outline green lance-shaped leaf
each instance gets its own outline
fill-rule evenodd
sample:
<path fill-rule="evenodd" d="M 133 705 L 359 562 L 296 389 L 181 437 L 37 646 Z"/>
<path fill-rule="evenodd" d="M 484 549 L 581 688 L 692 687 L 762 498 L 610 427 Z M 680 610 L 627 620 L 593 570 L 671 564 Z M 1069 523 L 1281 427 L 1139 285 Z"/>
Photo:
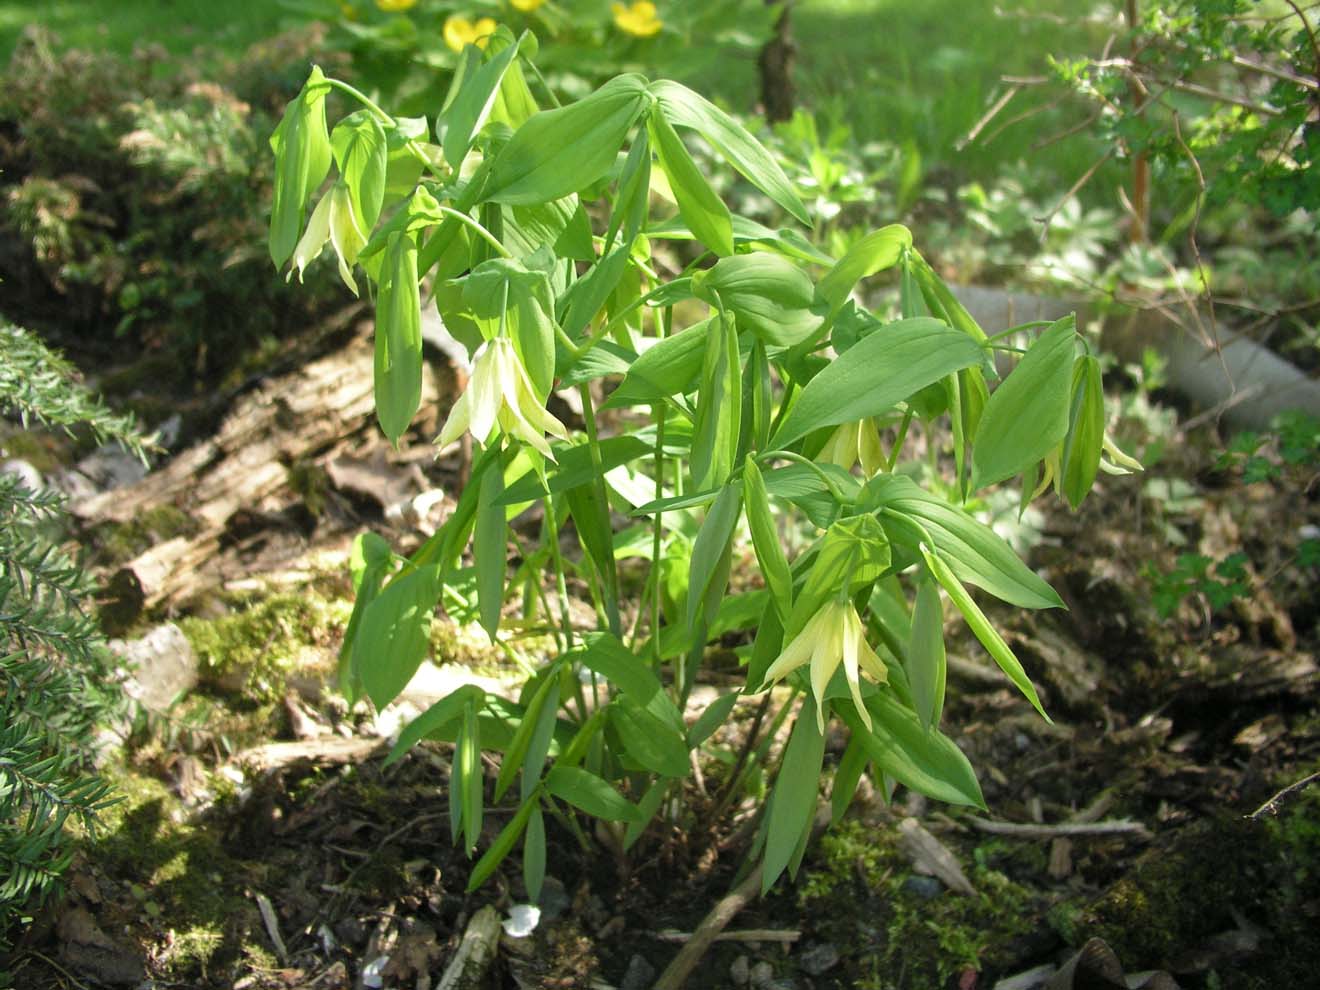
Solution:
<path fill-rule="evenodd" d="M 360 695 L 361 679 L 352 666 L 353 646 L 365 611 L 378 594 L 382 583 L 394 559 L 390 546 L 378 535 L 367 531 L 354 539 L 350 555 L 350 572 L 354 595 L 354 604 L 338 656 L 338 683 L 341 692 L 352 705 Z"/>
<path fill-rule="evenodd" d="M 485 190 L 486 199 L 505 204 L 530 204 L 563 198 L 600 180 L 614 166 L 618 152 L 631 129 L 645 111 L 650 100 L 644 79 L 636 75 L 621 75 L 613 79 L 588 96 L 566 107 L 538 112 L 523 124 L 493 160 Z"/>
<path fill-rule="evenodd" d="M 850 739 L 834 775 L 831 793 L 831 825 L 837 825 L 851 803 L 869 760 L 867 749 L 862 738 L 854 734 Z"/>
<path fill-rule="evenodd" d="M 687 742 L 689 748 L 694 749 L 704 744 L 727 720 L 740 695 L 736 692 L 730 692 L 719 697 L 706 708 L 688 731 Z"/>
<path fill-rule="evenodd" d="M 381 272 L 382 279 L 377 307 L 375 334 L 375 402 L 379 424 L 390 442 L 396 442 L 406 430 L 420 404 L 422 377 L 422 351 L 420 297 L 417 270 L 417 247 L 413 234 L 396 232 L 390 238 Z"/>
<path fill-rule="evenodd" d="M 548 705 L 552 693 L 557 697 L 559 663 L 555 663 L 541 673 L 538 685 L 526 707 L 512 740 L 503 755 L 494 791 L 494 800 L 498 802 L 509 788 L 526 758 L 541 719 L 542 710 Z M 534 769 L 535 776 L 539 779 L 540 766 Z M 549 704 L 552 713 L 555 705 Z"/>
<path fill-rule="evenodd" d="M 508 206 L 501 207 L 502 229 L 500 240 L 513 256 L 524 260 L 543 249 L 548 249 L 554 256 L 581 261 L 593 261 L 595 257 L 590 222 L 577 196 L 570 196 L 562 199 L 540 204 Z"/>
<path fill-rule="evenodd" d="M 332 154 L 325 114 L 325 98 L 331 87 L 319 67 L 314 65 L 298 96 L 289 103 L 270 141 L 276 159 L 269 243 L 270 253 L 277 269 L 281 268 L 292 254 L 302 232 L 306 204 L 328 175 Z"/>
<path fill-rule="evenodd" d="M 600 575 L 605 575 L 616 566 L 615 561 L 609 507 L 602 495 L 599 486 L 591 484 L 567 490 L 564 494 L 580 543 Z"/>
<path fill-rule="evenodd" d="M 433 704 L 404 728 L 384 762 L 385 767 L 393 764 L 421 740 L 432 737 L 445 738 L 455 738 L 457 733 L 451 730 L 463 719 L 466 707 L 470 704 L 482 705 L 485 699 L 484 691 L 476 685 L 463 685 Z"/>
<path fill-rule="evenodd" d="M 768 827 L 762 873 L 762 893 L 767 892 L 791 861 L 804 833 L 811 828 L 817 801 L 824 751 L 824 739 L 817 726 L 815 716 L 804 709 L 799 715 L 785 750 L 772 795 L 768 815 Z"/>
<path fill-rule="evenodd" d="M 465 158 L 475 137 L 486 123 L 497 98 L 504 76 L 518 55 L 519 44 L 508 44 L 463 80 L 461 87 L 443 115 L 445 127 L 443 149 L 445 158 L 453 168 L 457 169 Z"/>
<path fill-rule="evenodd" d="M 618 408 L 631 405 L 651 403 L 689 392 L 696 388 L 713 328 L 719 318 L 716 314 L 655 343 L 632 362 L 624 379 L 604 404 L 603 408 Z"/>
<path fill-rule="evenodd" d="M 809 381 L 770 443 L 780 449 L 814 430 L 882 414 L 917 391 L 958 370 L 981 362 L 982 350 L 964 334 L 930 318 L 914 318 L 893 323 L 862 338 Z"/>
<path fill-rule="evenodd" d="M 567 295 L 568 307 L 561 325 L 564 333 L 571 338 L 576 338 L 605 306 L 618 285 L 629 264 L 630 252 L 627 244 L 620 244 L 604 256 L 580 279 L 572 286 Z"/>
<path fill-rule="evenodd" d="M 893 690 L 883 689 L 868 696 L 864 701 L 872 719 L 873 729 L 869 732 L 852 704 L 844 700 L 834 701 L 834 707 L 848 725 L 854 739 L 860 739 L 871 762 L 885 775 L 931 798 L 951 803 L 985 808 L 984 799 L 974 772 L 966 756 L 950 738 L 937 730 L 926 731 L 914 711 L 900 703 Z"/>
<path fill-rule="evenodd" d="M 810 337 L 822 325 L 823 317 L 812 310 L 815 288 L 805 272 L 786 258 L 766 251 L 723 258 L 711 268 L 694 274 L 691 286 L 696 297 L 716 306 L 716 299 L 737 316 L 740 328 L 749 329 L 768 345 L 776 347 L 790 347 Z"/>
<path fill-rule="evenodd" d="M 630 823 L 625 830 L 623 847 L 626 852 L 640 839 L 646 828 L 658 813 L 665 797 L 673 783 L 671 779 L 660 777 L 653 781 L 638 803 L 638 819 Z"/>
<path fill-rule="evenodd" d="M 712 505 L 697 535 L 690 560 L 686 612 L 686 624 L 694 636 L 700 636 L 714 614 L 725 589 L 724 583 L 727 579 L 730 548 L 742 507 L 742 485 L 736 482 L 724 486 Z"/>
<path fill-rule="evenodd" d="M 828 306 L 831 316 L 840 309 L 858 282 L 895 265 L 912 244 L 912 236 L 908 228 L 899 224 L 893 224 L 872 232 L 853 244 L 844 255 L 822 279 L 816 289 L 817 296 Z"/>
<path fill-rule="evenodd" d="M 1070 316 L 1056 322 L 1037 339 L 1017 366 L 991 394 L 983 412 L 974 442 L 972 488 L 976 490 L 1014 476 L 1040 460 L 1063 440 L 1068 430 L 1071 376 L 1076 339 L 1075 320 Z"/>
<path fill-rule="evenodd" d="M 743 395 L 738 452 L 738 459 L 742 459 L 751 451 L 765 450 L 775 411 L 773 399 L 773 381 L 767 345 L 759 338 L 754 341 L 743 371 L 742 391 Z"/>
<path fill-rule="evenodd" d="M 690 466 L 694 490 L 701 491 L 722 486 L 733 470 L 740 431 L 742 376 L 736 326 L 732 314 L 724 313 L 707 336 L 696 414 L 693 424 L 693 436 Z"/>
<path fill-rule="evenodd" d="M 671 125 L 695 130 L 749 181 L 790 214 L 808 226 L 812 224 L 811 217 L 797 195 L 791 183 L 771 154 L 733 118 L 698 94 L 677 82 L 661 80 L 651 84 L 650 91 L 658 99 L 661 112 Z"/>
<path fill-rule="evenodd" d="M 543 476 L 539 470 L 530 470 L 509 485 L 499 499 L 499 504 L 506 506 L 531 501 L 549 494 L 557 494 L 594 483 L 598 475 L 595 456 L 599 457 L 601 472 L 607 473 L 619 466 L 636 460 L 653 452 L 655 447 L 637 436 L 625 435 L 599 440 L 594 453 L 589 444 L 561 448 L 556 452 L 558 460 Z"/>
<path fill-rule="evenodd" d="M 428 652 L 432 615 L 441 591 L 439 567 L 425 567 L 397 577 L 381 591 L 365 610 L 353 647 L 352 665 L 376 708 L 381 709 L 396 698 L 415 673 Z"/>
<path fill-rule="evenodd" d="M 685 733 L 676 730 L 649 712 L 626 694 L 621 694 L 609 707 L 611 723 L 622 744 L 624 752 L 638 767 L 660 775 L 678 778 L 686 776 L 690 769 Z"/>
<path fill-rule="evenodd" d="M 684 730 L 684 723 L 678 709 L 646 662 L 628 649 L 613 635 L 603 632 L 587 634 L 583 649 L 565 656 L 575 657 L 586 667 L 602 677 L 670 730 L 681 734 Z"/>
<path fill-rule="evenodd" d="M 450 787 L 451 813 L 457 803 L 464 848 L 469 854 L 475 847 L 480 835 L 483 812 L 483 788 L 484 778 L 481 759 L 481 748 L 476 701 L 469 701 L 464 710 L 463 727 L 459 736 L 451 773 L 458 780 L 451 780 Z"/>
<path fill-rule="evenodd" d="M 780 540 L 780 536 L 769 501 L 762 475 L 753 458 L 749 455 L 744 463 L 743 483 L 747 517 L 755 551 L 766 584 L 782 620 L 787 620 L 792 608 L 792 574 Z"/>
<path fill-rule="evenodd" d="M 479 888 L 494 872 L 512 850 L 528 825 L 534 810 L 539 809 L 540 795 L 537 794 L 525 800 L 488 849 L 479 859 L 472 869 L 466 890 L 469 894 Z"/>
<path fill-rule="evenodd" d="M 684 222 L 696 237 L 717 255 L 728 256 L 734 253 L 732 221 L 728 208 L 711 187 L 696 165 L 674 128 L 661 113 L 651 113 L 647 123 L 650 140 L 656 151 L 660 166 L 668 179 Z"/>
<path fill-rule="evenodd" d="M 1053 722 L 1045 712 L 1033 684 L 1015 655 L 938 553 L 922 545 L 920 550 L 928 568 L 962 614 L 970 629 L 1013 683 L 1031 703 L 1046 721 Z"/>
<path fill-rule="evenodd" d="M 1078 508 L 1092 487 L 1097 473 L 1103 446 L 1105 422 L 1104 399 L 1101 370 L 1098 359 L 1089 354 L 1077 358 L 1073 370 L 1068 432 L 1064 440 L 1060 471 L 1063 492 L 1073 509 Z"/>
<path fill-rule="evenodd" d="M 388 142 L 384 129 L 373 112 L 361 110 L 341 119 L 332 132 L 331 139 L 335 162 L 348 190 L 354 218 L 361 224 L 360 235 L 365 242 L 379 218 L 385 197 L 388 161 Z"/>
<path fill-rule="evenodd" d="M 613 245 L 618 232 L 622 229 L 624 246 L 630 247 L 645 224 L 649 208 L 651 165 L 652 156 L 648 134 L 645 130 L 640 130 L 634 140 L 620 176 L 617 195 L 605 238 L 605 245 Z"/>
<path fill-rule="evenodd" d="M 881 508 L 881 521 L 893 540 L 915 552 L 922 541 L 931 540 L 961 580 L 974 584 L 1001 599 L 1021 607 L 1032 609 L 1062 607 L 1063 602 L 1049 584 L 1027 567 L 1007 543 L 990 528 L 946 500 L 926 492 L 910 479 L 900 475 L 881 475 L 868 482 L 861 503 L 869 508 Z"/>
<path fill-rule="evenodd" d="M 534 904 L 539 902 L 546 872 L 546 840 L 543 816 L 538 802 L 535 802 L 528 820 L 524 839 L 523 862 L 523 871 L 524 885 L 530 902 Z"/>
<path fill-rule="evenodd" d="M 944 701 L 947 671 L 947 660 L 943 634 L 943 615 L 942 602 L 938 586 L 932 580 L 921 580 L 918 584 L 911 622 L 911 633 L 907 644 L 908 678 L 918 716 L 926 729 L 939 726 Z"/>
<path fill-rule="evenodd" d="M 599 777 L 580 768 L 555 765 L 546 776 L 544 786 L 549 793 L 593 816 L 604 820 L 632 822 L 641 817 L 638 809 L 621 795 L 607 782 Z"/>
<path fill-rule="evenodd" d="M 919 253 L 910 249 L 904 256 L 906 264 L 920 289 L 923 300 L 931 314 L 943 318 L 952 326 L 981 343 L 988 339 L 984 331 Z"/>
<path fill-rule="evenodd" d="M 481 624 L 493 643 L 497 634 L 503 603 L 507 560 L 506 553 L 507 527 L 505 506 L 498 501 L 504 490 L 503 470 L 494 468 L 485 472 L 480 482 L 481 490 L 476 513 L 473 543 L 473 552 L 477 581 L 478 608 Z"/>
<path fill-rule="evenodd" d="M 548 701 L 541 707 L 522 763 L 521 798 L 525 801 L 532 795 L 539 784 L 554 737 L 557 721 L 557 694 L 554 687 Z"/>

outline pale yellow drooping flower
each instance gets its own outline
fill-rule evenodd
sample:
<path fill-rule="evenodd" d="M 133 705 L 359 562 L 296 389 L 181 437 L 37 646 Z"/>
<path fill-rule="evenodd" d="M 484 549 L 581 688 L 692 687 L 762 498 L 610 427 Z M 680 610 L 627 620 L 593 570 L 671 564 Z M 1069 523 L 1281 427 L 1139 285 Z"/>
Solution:
<path fill-rule="evenodd" d="M 872 418 L 865 418 L 860 420 L 842 424 L 833 432 L 816 459 L 820 462 L 834 464 L 846 470 L 851 470 L 854 464 L 860 463 L 864 474 L 869 478 L 882 471 L 886 464 L 877 426 Z"/>
<path fill-rule="evenodd" d="M 496 30 L 497 24 L 492 18 L 482 17 L 474 22 L 464 15 L 451 15 L 446 21 L 443 28 L 443 35 L 446 45 L 454 51 L 459 52 L 468 44 L 473 44 L 480 48 L 485 48 L 489 37 Z"/>
<path fill-rule="evenodd" d="M 658 16 L 655 4 L 649 0 L 637 0 L 629 5 L 616 2 L 612 4 L 614 22 L 619 29 L 629 34 L 639 37 L 652 37 L 661 30 L 663 23 Z"/>
<path fill-rule="evenodd" d="M 872 726 L 870 715 L 863 703 L 860 691 L 859 670 L 864 671 L 879 684 L 887 682 L 887 668 L 866 641 L 859 616 L 851 602 L 833 598 L 818 610 L 766 671 L 765 680 L 767 684 L 777 681 L 809 662 L 812 691 L 817 703 L 817 718 L 819 730 L 824 733 L 824 700 L 826 687 L 841 661 L 847 682 L 858 714 L 869 730 Z"/>
<path fill-rule="evenodd" d="M 498 337 L 483 344 L 475 353 L 472 373 L 468 386 L 451 411 L 436 442 L 442 448 L 470 431 L 474 438 L 484 445 L 497 423 L 504 434 L 523 441 L 550 460 L 555 460 L 546 433 L 567 440 L 567 431 L 561 422 L 547 411 L 542 400 L 537 397 L 529 376 L 509 337 Z"/>
<path fill-rule="evenodd" d="M 319 202 L 308 220 L 307 227 L 294 249 L 289 276 L 296 267 L 301 282 L 305 269 L 323 250 L 328 241 L 338 256 L 341 279 L 354 294 L 358 296 L 358 289 L 351 270 L 367 239 L 353 211 L 351 199 L 347 186 L 340 180 Z"/>

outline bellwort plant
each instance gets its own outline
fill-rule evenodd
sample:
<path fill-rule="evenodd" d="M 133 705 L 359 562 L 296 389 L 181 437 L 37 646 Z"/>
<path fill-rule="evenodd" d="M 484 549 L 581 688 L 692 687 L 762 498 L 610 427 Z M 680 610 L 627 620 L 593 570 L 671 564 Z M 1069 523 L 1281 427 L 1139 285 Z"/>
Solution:
<path fill-rule="evenodd" d="M 988 338 L 896 224 L 869 233 L 836 259 L 812 246 L 809 215 L 779 165 L 737 121 L 688 88 L 627 73 L 562 106 L 535 73 L 536 38 L 498 27 L 481 48 L 469 44 L 444 104 L 432 119 L 394 117 L 349 85 L 313 70 L 271 139 L 278 165 L 269 244 L 275 265 L 302 267 L 329 245 L 351 290 L 363 274 L 375 304 L 375 396 L 380 426 L 393 442 L 407 431 L 421 400 L 423 299 L 473 358 L 473 375 L 437 438 L 441 446 L 471 434 L 471 475 L 449 519 L 407 558 L 370 533 L 356 540 L 351 565 L 357 599 L 341 656 L 341 690 L 386 706 L 426 659 L 436 608 L 474 615 L 494 641 L 536 632 L 546 645 L 515 702 L 464 685 L 407 726 L 390 759 L 426 737 L 456 744 L 449 791 L 453 839 L 476 850 L 486 801 L 516 802 L 516 810 L 473 866 L 471 886 L 481 885 L 521 843 L 525 888 L 536 900 L 545 872 L 547 814 L 588 844 L 579 814 L 603 820 L 625 851 L 659 818 L 682 824 L 684 787 L 698 751 L 729 717 L 739 696 L 774 691 L 777 728 L 794 716 L 751 853 L 767 888 L 800 861 L 818 802 L 828 721 L 839 721 L 848 739 L 831 791 L 836 818 L 847 808 L 863 772 L 950 803 L 983 806 L 973 767 L 940 727 L 945 691 L 944 615 L 951 604 L 1005 674 L 1044 716 L 1036 688 L 966 586 L 1026 609 L 1059 607 L 1059 596 L 964 506 L 981 488 L 1017 478 L 1025 503 L 1051 487 L 1076 507 L 1100 471 L 1137 468 L 1108 440 L 1099 364 L 1069 318 Z M 694 164 L 684 138 L 705 140 L 728 167 L 782 208 L 789 225 L 776 230 L 733 214 Z M 743 688 L 720 695 L 690 723 L 683 717 L 712 641 L 741 643 Z M 901 319 L 886 321 L 854 301 L 859 282 L 887 269 L 899 276 Z M 942 441 L 951 482 L 929 491 L 898 467 L 919 434 L 934 464 Z M 580 429 L 545 410 L 552 391 L 577 393 Z M 590 629 L 571 619 L 568 587 L 585 588 L 598 619 Z M 737 548 L 748 545 L 761 579 L 730 582 Z M 329 127 L 326 106 L 332 92 L 356 107 Z M 488 794 L 480 755 L 499 752 L 499 774 Z"/>

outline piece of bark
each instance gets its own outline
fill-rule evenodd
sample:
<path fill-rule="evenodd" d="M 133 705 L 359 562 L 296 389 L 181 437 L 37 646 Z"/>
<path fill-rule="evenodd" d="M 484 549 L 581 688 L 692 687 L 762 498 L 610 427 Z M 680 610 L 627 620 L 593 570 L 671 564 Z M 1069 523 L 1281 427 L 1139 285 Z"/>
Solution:
<path fill-rule="evenodd" d="M 914 818 L 908 817 L 899 823 L 900 847 L 909 858 L 917 872 L 934 876 L 951 890 L 968 895 L 975 895 L 975 890 L 954 855 L 933 835 Z"/>
<path fill-rule="evenodd" d="M 57 932 L 61 945 L 61 956 L 69 968 L 98 982 L 114 985 L 137 984 L 145 978 L 145 966 L 141 954 L 133 947 L 110 937 L 100 927 L 93 916 L 84 907 L 73 905 L 63 911 L 58 921 Z"/>
<path fill-rule="evenodd" d="M 345 738 L 335 736 L 295 742 L 279 742 L 257 746 L 238 753 L 233 759 L 233 763 L 262 771 L 286 766 L 304 760 L 315 763 L 338 764 L 362 761 L 387 744 L 381 739 Z"/>
<path fill-rule="evenodd" d="M 440 979 L 436 990 L 479 990 L 490 985 L 491 970 L 496 956 L 501 928 L 500 916 L 494 907 L 487 905 L 477 911 L 470 920 L 457 950 Z"/>

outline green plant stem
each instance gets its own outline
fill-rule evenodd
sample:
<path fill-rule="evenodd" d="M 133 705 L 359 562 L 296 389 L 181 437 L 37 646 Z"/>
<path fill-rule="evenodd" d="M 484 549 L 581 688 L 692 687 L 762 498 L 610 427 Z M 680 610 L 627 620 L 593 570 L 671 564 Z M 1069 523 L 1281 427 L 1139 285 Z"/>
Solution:
<path fill-rule="evenodd" d="M 326 81 L 331 88 L 337 89 L 361 103 L 379 119 L 381 123 L 390 129 L 397 129 L 398 126 L 394 118 L 358 89 L 350 84 L 334 78 L 327 78 Z M 438 177 L 444 177 L 444 173 L 439 170 L 414 139 L 409 139 L 405 146 L 411 155 L 419 161 L 430 171 Z"/>
<path fill-rule="evenodd" d="M 588 383 L 583 383 L 578 387 L 594 474 L 593 482 L 603 510 L 608 513 L 608 492 L 604 476 L 605 472 L 600 454 L 598 430 L 593 400 Z M 621 624 L 618 606 L 618 576 L 611 554 L 611 564 L 601 576 L 604 583 L 604 598 L 609 631 L 617 637 L 621 635 Z"/>
<path fill-rule="evenodd" d="M 573 637 L 564 564 L 560 544 L 557 514 L 552 496 L 548 495 L 543 500 L 543 522 L 549 547 L 556 580 L 556 589 L 559 600 L 560 616 L 560 636 L 563 646 L 563 653 L 572 649 Z"/>
<path fill-rule="evenodd" d="M 512 259 L 513 255 L 493 234 L 478 221 L 464 212 L 441 204 L 438 208 L 443 215 L 451 217 L 467 226 L 486 241 L 505 259 Z"/>
<path fill-rule="evenodd" d="M 828 475 L 818 463 L 796 452 L 781 450 L 773 450 L 756 455 L 755 460 L 759 464 L 777 457 L 783 459 L 803 464 L 812 470 L 816 474 L 833 497 L 841 504 L 849 504 L 850 500 L 846 494 L 839 490 L 833 479 Z"/>
<path fill-rule="evenodd" d="M 662 514 L 657 512 L 653 518 L 651 585 L 651 633 L 653 666 L 658 675 L 663 663 L 660 644 L 662 582 L 661 577 L 661 561 L 663 526 Z M 664 479 L 664 457 L 663 452 L 667 413 L 667 406 L 659 402 L 654 408 L 657 425 L 655 467 L 655 496 L 657 500 L 663 499 Z"/>
<path fill-rule="evenodd" d="M 610 334 L 630 315 L 659 293 L 670 289 L 684 280 L 676 279 L 666 284 L 659 286 L 646 294 L 638 297 L 617 313 L 581 343 L 572 345 L 572 357 L 574 362 L 579 360 Z"/>
<path fill-rule="evenodd" d="M 906 439 L 914 414 L 913 408 L 909 405 L 906 409 L 888 459 L 886 465 L 886 472 L 893 473 Z"/>

